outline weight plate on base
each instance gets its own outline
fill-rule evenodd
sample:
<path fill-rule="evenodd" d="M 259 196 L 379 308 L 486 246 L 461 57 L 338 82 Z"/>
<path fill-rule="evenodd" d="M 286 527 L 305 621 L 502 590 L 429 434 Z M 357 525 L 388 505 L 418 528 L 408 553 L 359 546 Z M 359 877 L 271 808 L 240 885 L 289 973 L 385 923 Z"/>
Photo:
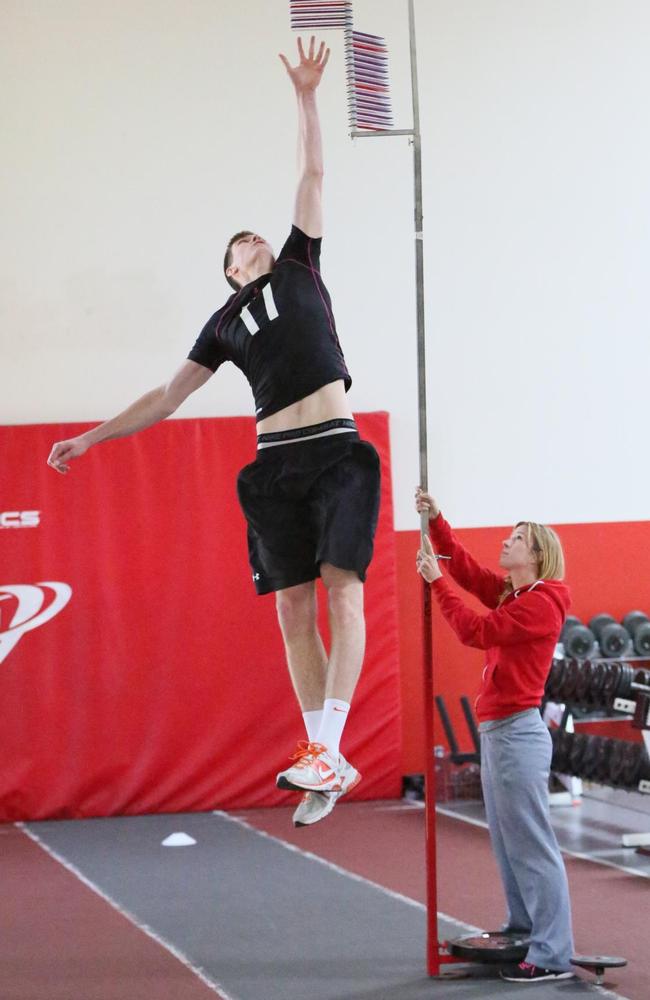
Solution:
<path fill-rule="evenodd" d="M 487 963 L 517 963 L 525 958 L 529 945 L 529 938 L 498 932 L 485 932 L 478 935 L 458 938 L 448 942 L 451 954 L 469 961 L 477 961 Z"/>

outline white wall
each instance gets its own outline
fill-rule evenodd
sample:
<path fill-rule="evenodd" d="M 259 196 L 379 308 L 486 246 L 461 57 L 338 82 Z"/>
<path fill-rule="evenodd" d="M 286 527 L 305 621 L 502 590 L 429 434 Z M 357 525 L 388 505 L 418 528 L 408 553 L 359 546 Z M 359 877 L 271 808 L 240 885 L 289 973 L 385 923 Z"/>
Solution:
<path fill-rule="evenodd" d="M 650 144 L 648 130 L 650 4 L 628 0 L 417 0 L 424 161 L 426 286 L 430 406 L 430 482 L 457 525 L 503 524 L 522 517 L 557 522 L 646 519 L 650 481 L 646 452 Z M 0 98 L 2 109 L 0 307 L 2 347 L 0 423 L 102 420 L 169 375 L 182 361 L 206 319 L 230 293 L 219 271 L 224 242 L 239 227 L 258 229 L 279 249 L 290 224 L 294 181 L 295 117 L 291 88 L 276 53 L 294 49 L 286 0 L 251 0 L 239 6 L 220 0 L 5 0 L 0 37 Z M 341 34 L 328 34 L 333 53 L 320 96 L 327 157 L 325 276 L 334 300 L 337 323 L 353 379 L 352 404 L 356 410 L 388 409 L 392 416 L 397 528 L 416 527 L 410 497 L 418 476 L 411 151 L 405 138 L 348 140 Z M 355 4 L 356 27 L 387 36 L 398 127 L 410 126 L 406 0 L 361 0 Z M 183 417 L 252 413 L 246 380 L 228 365 L 180 411 Z"/>

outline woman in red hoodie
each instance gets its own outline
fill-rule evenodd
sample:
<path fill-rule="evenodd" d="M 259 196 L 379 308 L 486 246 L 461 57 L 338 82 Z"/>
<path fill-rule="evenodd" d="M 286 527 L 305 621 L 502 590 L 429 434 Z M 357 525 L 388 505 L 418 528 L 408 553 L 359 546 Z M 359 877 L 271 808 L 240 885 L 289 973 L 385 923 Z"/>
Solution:
<path fill-rule="evenodd" d="M 569 590 L 562 582 L 564 561 L 560 540 L 550 527 L 521 521 L 503 543 L 500 558 L 503 576 L 479 565 L 460 543 L 432 497 L 419 489 L 416 493 L 416 510 L 428 514 L 432 543 L 425 535 L 417 557 L 417 571 L 430 583 L 443 615 L 463 644 L 486 650 L 486 663 L 475 705 L 481 734 L 481 780 L 491 840 L 501 874 L 508 908 L 507 931 L 517 931 L 531 938 L 526 961 L 501 971 L 502 977 L 510 981 L 525 982 L 570 978 L 570 960 L 573 949 L 569 894 L 565 868 L 550 820 L 548 786 L 552 748 L 550 735 L 538 711 L 552 658 L 569 605 Z M 491 610 L 485 615 L 470 609 L 443 578 L 433 549 L 450 557 L 447 565 L 452 578 Z"/>

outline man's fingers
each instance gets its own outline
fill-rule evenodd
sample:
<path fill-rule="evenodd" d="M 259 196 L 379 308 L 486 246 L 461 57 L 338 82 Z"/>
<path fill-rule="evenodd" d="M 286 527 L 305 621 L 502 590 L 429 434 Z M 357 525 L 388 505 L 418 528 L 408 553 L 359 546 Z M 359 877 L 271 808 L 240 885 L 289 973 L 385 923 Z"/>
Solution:
<path fill-rule="evenodd" d="M 321 42 L 319 46 L 318 51 L 316 55 L 315 60 L 318 64 L 321 61 L 325 47 L 325 43 Z"/>
<path fill-rule="evenodd" d="M 309 50 L 309 60 L 313 60 L 314 56 L 315 42 L 315 36 L 312 35 L 310 39 Z"/>
<path fill-rule="evenodd" d="M 290 70 L 290 64 L 287 58 L 284 54 L 280 53 L 279 52 L 279 57 L 283 63 L 288 73 Z"/>
<path fill-rule="evenodd" d="M 298 36 L 297 43 L 298 50 L 301 61 L 304 61 L 305 57 L 304 49 L 302 44 L 302 40 L 300 36 Z"/>
<path fill-rule="evenodd" d="M 330 54 L 330 50 L 328 47 L 325 52 L 325 55 L 321 65 L 321 69 L 324 69 L 327 64 Z"/>
<path fill-rule="evenodd" d="M 51 467 L 56 471 L 62 474 L 68 473 L 70 467 L 59 460 L 56 460 L 49 458 L 47 464 Z"/>
<path fill-rule="evenodd" d="M 69 471 L 69 467 L 67 462 L 71 456 L 72 450 L 71 446 L 67 443 L 59 442 L 53 446 L 52 450 L 47 460 L 47 464 L 58 472 L 65 473 Z"/>

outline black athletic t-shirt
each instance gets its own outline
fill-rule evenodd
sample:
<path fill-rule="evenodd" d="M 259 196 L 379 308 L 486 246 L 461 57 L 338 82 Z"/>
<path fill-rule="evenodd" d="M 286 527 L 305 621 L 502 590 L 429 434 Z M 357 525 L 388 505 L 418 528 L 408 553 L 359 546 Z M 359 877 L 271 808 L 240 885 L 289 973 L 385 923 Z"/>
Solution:
<path fill-rule="evenodd" d="M 246 375 L 254 394 L 256 417 L 258 421 L 304 398 L 329 383 L 343 378 L 347 392 L 351 383 L 337 334 L 331 307 L 331 300 L 320 274 L 320 255 L 321 239 L 310 238 L 294 225 L 271 271 L 240 289 L 207 322 L 187 358 L 214 371 L 225 361 L 232 361 Z"/>

